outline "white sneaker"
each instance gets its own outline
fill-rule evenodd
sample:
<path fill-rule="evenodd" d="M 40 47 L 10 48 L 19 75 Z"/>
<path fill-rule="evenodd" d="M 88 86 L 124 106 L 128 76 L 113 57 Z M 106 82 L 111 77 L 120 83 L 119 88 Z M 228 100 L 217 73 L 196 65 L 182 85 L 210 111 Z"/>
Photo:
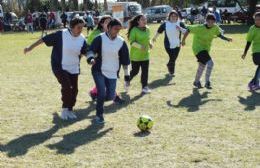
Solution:
<path fill-rule="evenodd" d="M 74 111 L 68 111 L 68 118 L 71 119 L 77 119 L 77 116 L 72 112 Z"/>
<path fill-rule="evenodd" d="M 142 89 L 142 93 L 146 94 L 151 93 L 151 89 L 147 86 Z"/>
<path fill-rule="evenodd" d="M 68 120 L 69 116 L 68 115 L 69 110 L 68 112 L 68 108 L 63 108 L 61 114 L 61 119 L 64 120 Z"/>

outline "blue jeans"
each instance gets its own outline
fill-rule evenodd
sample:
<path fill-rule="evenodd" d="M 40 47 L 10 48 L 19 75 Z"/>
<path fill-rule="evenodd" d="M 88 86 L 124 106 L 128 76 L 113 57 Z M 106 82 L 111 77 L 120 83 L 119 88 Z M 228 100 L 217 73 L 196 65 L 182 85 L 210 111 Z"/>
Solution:
<path fill-rule="evenodd" d="M 110 79 L 106 77 L 101 73 L 103 72 L 93 71 L 92 73 L 97 89 L 98 94 L 97 99 L 96 111 L 96 115 L 99 117 L 103 117 L 104 107 L 104 102 L 107 100 L 112 100 L 114 99 L 116 95 L 115 93 L 116 87 L 116 83 L 117 79 Z"/>

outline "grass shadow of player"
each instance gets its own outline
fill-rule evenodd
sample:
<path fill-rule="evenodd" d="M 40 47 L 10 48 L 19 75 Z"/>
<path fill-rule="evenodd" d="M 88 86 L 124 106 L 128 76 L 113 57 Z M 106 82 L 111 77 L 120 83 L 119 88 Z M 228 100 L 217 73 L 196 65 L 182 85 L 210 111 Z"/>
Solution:
<path fill-rule="evenodd" d="M 137 95 L 132 98 L 127 94 L 128 93 L 123 92 L 121 94 L 122 99 L 125 101 L 123 104 L 110 104 L 109 106 L 105 106 L 104 109 L 106 110 L 104 110 L 106 114 L 113 113 L 121 109 L 126 107 L 131 104 L 137 101 L 143 97 L 145 95 L 141 93 Z"/>
<path fill-rule="evenodd" d="M 133 134 L 135 137 L 145 137 L 150 135 L 152 133 L 149 131 L 139 131 L 141 132 L 137 132 Z"/>
<path fill-rule="evenodd" d="M 57 153 L 62 154 L 70 154 L 74 153 L 75 149 L 80 146 L 84 145 L 101 138 L 104 136 L 114 128 L 109 128 L 102 131 L 99 131 L 104 128 L 104 124 L 96 124 L 95 125 L 94 120 L 92 120 L 92 124 L 87 127 L 88 128 L 83 129 L 64 135 L 62 140 L 54 144 L 48 145 L 49 148 L 57 150 Z"/>
<path fill-rule="evenodd" d="M 155 80 L 150 83 L 149 86 L 151 89 L 155 89 L 157 88 L 166 86 L 175 85 L 175 83 L 169 83 L 172 81 L 173 77 L 167 74 L 166 74 L 164 78 Z"/>
<path fill-rule="evenodd" d="M 199 111 L 200 107 L 201 106 L 211 101 L 221 101 L 221 99 L 208 99 L 208 94 L 211 92 L 207 92 L 207 91 L 201 94 L 199 91 L 199 89 L 194 88 L 192 94 L 180 100 L 180 102 L 176 105 L 171 104 L 171 102 L 169 101 L 167 101 L 167 104 L 169 107 L 180 108 L 184 107 L 188 109 L 186 110 L 189 112 L 194 112 Z"/>
<path fill-rule="evenodd" d="M 250 95 L 245 98 L 241 97 L 242 96 L 238 96 L 239 100 L 239 101 L 241 104 L 246 106 L 244 110 L 248 111 L 252 111 L 256 109 L 257 106 L 260 106 L 260 93 L 254 91 L 250 93 L 252 94 Z"/>
<path fill-rule="evenodd" d="M 91 103 L 88 108 L 84 109 L 75 110 L 76 114 L 77 114 L 78 118 L 77 120 L 69 121 L 64 121 L 59 117 L 57 113 L 53 113 L 53 121 L 52 121 L 54 125 L 50 129 L 40 132 L 27 134 L 12 140 L 6 144 L 4 145 L 0 145 L 0 151 L 2 152 L 6 152 L 8 157 L 15 157 L 24 155 L 28 152 L 30 148 L 34 147 L 43 143 L 49 139 L 60 129 L 68 126 L 74 124 L 74 123 L 89 117 L 90 112 L 94 110 L 94 107 L 92 103 Z"/>

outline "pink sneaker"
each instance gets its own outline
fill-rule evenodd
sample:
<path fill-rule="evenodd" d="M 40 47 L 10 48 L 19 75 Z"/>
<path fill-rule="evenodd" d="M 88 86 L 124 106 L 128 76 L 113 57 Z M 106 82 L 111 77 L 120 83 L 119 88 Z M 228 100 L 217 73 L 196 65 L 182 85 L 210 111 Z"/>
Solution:
<path fill-rule="evenodd" d="M 94 87 L 90 90 L 89 94 L 92 99 L 92 100 L 96 100 L 98 94 L 97 89 L 98 88 Z"/>

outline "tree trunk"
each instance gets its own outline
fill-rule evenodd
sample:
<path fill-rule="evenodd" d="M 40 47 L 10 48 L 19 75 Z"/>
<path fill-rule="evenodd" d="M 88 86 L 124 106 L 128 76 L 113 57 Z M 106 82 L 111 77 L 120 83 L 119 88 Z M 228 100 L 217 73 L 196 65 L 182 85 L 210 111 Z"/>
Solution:
<path fill-rule="evenodd" d="M 88 1 L 87 0 L 83 0 L 83 5 L 84 11 L 88 10 L 88 6 L 87 5 Z"/>
<path fill-rule="evenodd" d="M 65 0 L 61 0 L 61 7 L 63 11 L 66 11 L 66 4 Z"/>
<path fill-rule="evenodd" d="M 249 10 L 249 17 L 248 24 L 253 24 L 254 22 L 253 16 L 255 12 L 257 3 L 257 0 L 248 0 L 249 8 L 248 12 Z"/>
<path fill-rule="evenodd" d="M 95 5 L 94 3 L 95 10 L 98 10 L 98 2 L 99 1 L 95 0 Z"/>
<path fill-rule="evenodd" d="M 107 0 L 104 0 L 104 8 L 106 12 L 108 9 L 108 7 Z"/>

